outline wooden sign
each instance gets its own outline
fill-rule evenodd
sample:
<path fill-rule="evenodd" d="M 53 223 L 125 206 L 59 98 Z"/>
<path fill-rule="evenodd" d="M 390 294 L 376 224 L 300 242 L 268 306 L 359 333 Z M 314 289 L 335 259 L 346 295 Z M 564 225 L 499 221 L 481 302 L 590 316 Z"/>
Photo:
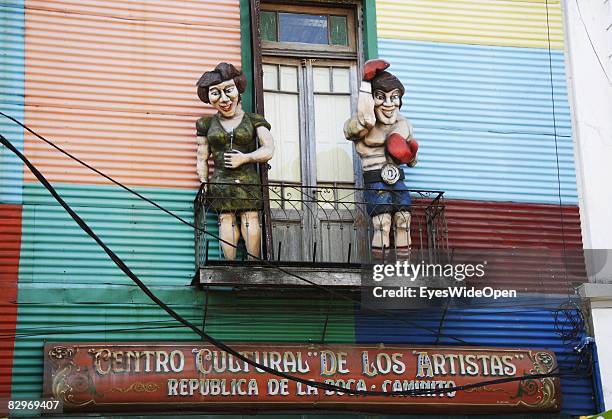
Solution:
<path fill-rule="evenodd" d="M 328 346 L 288 344 L 232 344 L 234 348 L 250 359 L 275 369 L 307 380 L 323 382 L 350 389 L 387 392 L 400 391 L 421 391 L 418 395 L 351 395 L 343 392 L 324 390 L 266 373 L 210 345 L 199 343 L 47 343 L 44 348 L 45 371 L 44 395 L 62 400 L 66 411 L 157 411 L 161 410 L 240 411 L 303 410 L 313 409 L 376 412 L 466 413 L 527 412 L 531 411 L 550 412 L 560 410 L 560 385 L 557 377 L 520 380 L 481 386 L 464 390 L 453 390 L 458 386 L 556 371 L 557 364 L 554 352 L 542 350 L 458 347 L 428 347 L 353 345 Z"/>

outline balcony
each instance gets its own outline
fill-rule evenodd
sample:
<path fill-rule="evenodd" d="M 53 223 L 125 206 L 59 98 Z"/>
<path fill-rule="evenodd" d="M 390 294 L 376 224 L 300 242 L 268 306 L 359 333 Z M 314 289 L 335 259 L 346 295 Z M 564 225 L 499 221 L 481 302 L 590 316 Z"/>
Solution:
<path fill-rule="evenodd" d="M 258 223 L 262 238 L 259 246 L 260 260 L 248 258 L 244 243 L 241 239 L 235 260 L 225 260 L 221 243 L 214 237 L 219 237 L 220 226 L 218 211 L 228 197 L 205 192 L 205 184 L 201 188 L 194 202 L 196 231 L 195 236 L 196 273 L 193 284 L 203 286 L 219 285 L 224 286 L 278 285 L 291 286 L 306 285 L 303 281 L 286 273 L 289 272 L 321 285 L 347 287 L 360 286 L 361 272 L 375 263 L 391 263 L 397 260 L 426 261 L 433 263 L 445 257 L 448 247 L 443 191 L 409 190 L 412 201 L 410 231 L 411 244 L 409 253 L 396 248 L 394 237 L 401 233 L 393 222 L 390 231 L 390 246 L 375 254 L 370 250 L 374 234 L 384 234 L 379 227 L 375 228 L 367 212 L 364 194 L 368 189 L 339 184 L 320 185 L 313 187 L 290 183 L 270 183 L 265 186 L 230 184 L 238 197 L 232 196 L 231 201 L 258 202 L 260 192 L 264 208 L 259 214 Z M 235 218 L 237 229 L 247 236 L 252 225 L 241 226 L 239 213 Z"/>

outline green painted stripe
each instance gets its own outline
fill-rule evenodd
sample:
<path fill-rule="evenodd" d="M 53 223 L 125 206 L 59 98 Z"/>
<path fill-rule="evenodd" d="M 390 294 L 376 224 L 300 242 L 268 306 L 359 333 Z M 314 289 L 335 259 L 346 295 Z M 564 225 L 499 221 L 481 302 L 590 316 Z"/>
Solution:
<path fill-rule="evenodd" d="M 364 56 L 365 60 L 373 59 L 378 57 L 377 23 L 376 22 L 376 0 L 364 0 L 363 12 L 364 42 Z"/>
<path fill-rule="evenodd" d="M 57 185 L 58 191 L 74 209 L 93 229 L 125 262 L 147 285 L 188 286 L 194 274 L 194 234 L 192 228 L 133 196 L 127 192 L 114 187 L 89 185 Z M 20 263 L 20 282 L 80 284 L 97 284 L 102 283 L 131 285 L 131 281 L 119 270 L 104 252 L 68 215 L 39 184 L 26 184 L 24 192 L 22 249 Z M 155 189 L 137 188 L 141 193 L 175 212 L 189 222 L 193 221 L 192 202 L 196 192 L 191 190 Z M 210 258 L 219 258 L 218 245 L 211 245 Z M 216 223 L 211 218 L 210 229 L 216 233 Z"/>
<path fill-rule="evenodd" d="M 42 392 L 43 370 L 43 346 L 46 341 L 151 341 L 157 340 L 188 341 L 199 340 L 198 336 L 169 317 L 167 313 L 152 303 L 139 289 L 119 286 L 89 285 L 20 284 L 18 299 L 18 319 L 14 358 L 12 398 L 39 398 Z M 181 315 L 189 319 L 197 325 L 202 325 L 203 293 L 184 287 L 171 287 L 169 288 L 153 288 L 153 292 Z M 121 331 L 117 329 L 132 329 Z"/>
<path fill-rule="evenodd" d="M 206 331 L 212 335 L 226 340 L 264 342 L 320 342 L 323 336 L 326 317 L 328 321 L 325 337 L 325 343 L 355 343 L 354 311 L 352 303 L 345 301 L 333 301 L 326 295 L 307 294 L 304 290 L 299 294 L 278 294 L 274 297 L 264 291 L 258 293 L 252 290 L 240 293 L 220 292 L 209 292 L 208 313 L 206 320 Z"/>

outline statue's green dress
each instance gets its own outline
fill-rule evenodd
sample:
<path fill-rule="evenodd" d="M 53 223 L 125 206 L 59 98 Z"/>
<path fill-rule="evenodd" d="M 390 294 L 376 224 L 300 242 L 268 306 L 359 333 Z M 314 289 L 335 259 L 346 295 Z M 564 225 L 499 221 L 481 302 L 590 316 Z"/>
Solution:
<path fill-rule="evenodd" d="M 209 148 L 209 152 L 214 162 L 214 173 L 210 179 L 207 194 L 207 207 L 218 212 L 238 212 L 252 210 L 260 210 L 262 206 L 262 196 L 261 185 L 256 163 L 245 164 L 235 169 L 226 169 L 224 163 L 224 153 L 233 149 L 245 153 L 250 153 L 256 150 L 258 146 L 258 141 L 256 133 L 256 129 L 261 126 L 271 129 L 270 125 L 261 115 L 245 112 L 243 118 L 237 127 L 231 132 L 227 132 L 220 123 L 218 115 L 201 117 L 196 123 L 197 135 L 207 137 Z"/>

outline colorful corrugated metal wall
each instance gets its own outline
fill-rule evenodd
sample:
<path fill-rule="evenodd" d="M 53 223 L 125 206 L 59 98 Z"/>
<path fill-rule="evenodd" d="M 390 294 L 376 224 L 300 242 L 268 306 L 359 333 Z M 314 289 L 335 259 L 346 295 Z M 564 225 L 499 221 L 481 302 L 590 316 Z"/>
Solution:
<path fill-rule="evenodd" d="M 530 256 L 536 263 L 521 261 L 520 267 L 512 266 L 505 278 L 494 277 L 495 284 L 520 290 L 559 294 L 559 303 L 572 291 L 571 284 L 563 275 L 563 252 L 580 250 L 582 246 L 574 164 L 571 123 L 565 72 L 561 3 L 557 0 L 442 0 L 377 0 L 378 55 L 387 60 L 406 88 L 402 111 L 413 123 L 420 146 L 419 164 L 406 172 L 408 183 L 412 188 L 445 190 L 449 243 L 450 247 L 482 250 L 484 256 L 492 249 Z M 442 323 L 442 309 L 405 315 L 412 321 L 463 339 L 470 344 L 497 346 L 546 347 L 554 350 L 568 371 L 577 359 L 571 344 L 564 343 L 556 330 L 552 307 L 543 307 L 540 297 L 530 302 L 519 300 L 510 308 L 454 309 L 447 312 Z M 357 314 L 356 319 L 356 338 L 357 342 L 458 343 L 418 329 L 373 316 Z M 571 379 L 563 380 L 563 412 L 567 414 L 594 413 L 593 383 L 590 378 Z M 579 275 L 582 266 L 574 266 Z"/>
<path fill-rule="evenodd" d="M 527 246 L 536 236 L 554 248 L 561 228 L 568 246 L 580 244 L 570 130 L 562 52 L 563 39 L 558 1 L 413 0 L 377 1 L 380 56 L 390 59 L 407 88 L 404 112 L 413 122 L 423 149 L 419 166 L 408 174 L 414 187 L 447 190 L 450 241 L 460 246 L 488 246 L 492 239 L 510 247 Z M 194 84 L 202 71 L 222 60 L 240 63 L 240 0 L 181 1 L 179 5 L 152 1 L 0 0 L 1 107 L 81 158 L 191 220 L 191 203 L 197 187 L 193 123 L 205 110 L 194 94 Z M 43 341 L 48 340 L 193 340 L 197 337 L 174 323 L 125 278 L 22 167 L 0 149 L 0 232 L 4 240 L 0 249 L 0 284 L 10 290 L 2 295 L 2 346 L 0 391 L 8 391 L 12 367 L 12 397 L 37 397 L 41 390 Z M 82 216 L 164 301 L 217 337 L 228 340 L 357 342 L 454 343 L 436 340 L 421 329 L 362 314 L 349 305 L 323 298 L 279 294 L 273 298 L 246 293 L 205 295 L 188 287 L 193 271 L 193 232 L 62 156 L 32 136 L 1 119 L 2 132 L 25 152 Z M 483 345 L 548 346 L 573 363 L 573 356 L 554 333 L 549 311 L 537 307 L 500 313 L 484 309 L 450 311 L 443 331 Z M 592 413 L 593 406 L 589 381 L 563 382 L 565 413 Z M 564 219 L 558 218 L 557 156 L 559 161 Z M 416 316 L 421 326 L 440 325 L 438 313 L 433 318 Z M 549 63 L 552 67 L 555 119 L 550 84 Z M 551 37 L 549 60 L 546 3 Z M 9 356 L 16 327 L 15 357 Z M 13 319 L 19 302 L 17 326 Z"/>
<path fill-rule="evenodd" d="M 198 185 L 195 169 L 195 120 L 212 109 L 204 107 L 195 94 L 195 83 L 203 71 L 223 61 L 241 64 L 239 0 L 183 1 L 178 4 L 153 1 L 107 1 L 85 0 L 35 1 L 0 0 L 0 38 L 1 110 L 7 111 L 73 154 L 191 221 L 193 217 L 192 204 Z M 23 208 L 0 206 L 0 214 L 19 212 L 20 254 L 14 250 L 15 237 L 2 218 L 0 265 L 14 269 L 9 277 L 2 267 L 2 285 L 13 283 L 14 294 L 2 293 L 3 351 L 0 364 L 2 392 L 11 381 L 11 367 L 14 398 L 41 394 L 43 340 L 60 339 L 154 340 L 159 339 L 193 340 L 197 337 L 172 322 L 162 310 L 150 304 L 97 246 L 85 235 L 29 173 L 10 155 L 0 151 L 0 203 L 23 202 Z M 3 119 L 0 123 L 1 132 L 20 147 L 57 188 L 64 198 L 159 296 L 199 325 L 203 319 L 203 295 L 189 288 L 194 266 L 193 231 L 58 153 L 29 133 L 24 138 L 23 131 Z M 16 329 L 15 357 L 7 350 Z M 10 238 L 11 249 L 5 249 L 4 238 Z M 10 312 L 16 313 L 19 306 L 17 326 Z"/>
<path fill-rule="evenodd" d="M 556 353 L 562 373 L 562 413 L 569 415 L 579 415 L 595 412 L 591 378 L 585 370 L 575 370 L 581 359 L 573 348 L 584 334 L 584 330 L 576 335 L 574 340 L 565 341 L 557 331 L 572 328 L 570 317 L 577 313 L 569 311 L 556 318 L 553 311 L 542 308 L 542 298 L 520 300 L 507 305 L 499 304 L 494 307 L 486 307 L 462 309 L 453 308 L 446 311 L 441 308 L 434 308 L 413 312 L 397 312 L 398 317 L 406 319 L 406 323 L 379 316 L 356 314 L 356 340 L 360 343 L 400 343 L 405 344 L 479 346 L 535 348 L 544 348 L 552 350 Z M 552 300 L 546 304 L 555 305 Z M 560 298 L 558 304 L 564 303 Z"/>
<path fill-rule="evenodd" d="M 378 2 L 379 30 L 379 55 L 392 63 L 392 68 L 406 85 L 403 112 L 413 121 L 416 136 L 421 142 L 423 152 L 418 166 L 409 172 L 411 185 L 417 188 L 445 190 L 448 198 L 544 203 L 577 205 L 570 118 L 562 44 L 560 2 L 548 2 L 548 20 L 546 3 L 537 1 L 491 1 L 460 0 L 440 2 L 383 0 Z M 550 24 L 550 50 L 547 41 L 547 24 Z"/>
<path fill-rule="evenodd" d="M 21 206 L 14 204 L 0 204 L 0 397 L 9 397 L 11 393 L 11 374 L 13 362 L 14 336 L 16 328 L 17 312 L 17 296 L 19 261 L 19 257 L 21 237 Z"/>
<path fill-rule="evenodd" d="M 13 367 L 15 334 L 17 319 L 17 295 L 22 216 L 22 183 L 23 171 L 19 159 L 0 144 L 0 397 L 10 397 L 12 388 L 11 372 Z M 0 111 L 19 119 L 23 120 L 24 102 L 24 6 L 21 0 L 0 0 Z M 0 116 L 0 133 L 12 142 L 18 149 L 23 150 L 23 130 Z"/>
<path fill-rule="evenodd" d="M 24 111 L 24 62 L 25 54 L 24 7 L 23 0 L 0 0 L 0 111 L 19 119 L 23 121 Z M 22 167 L 17 157 L 8 151 L 5 147 L 0 145 L 0 203 L 21 203 L 21 192 L 23 177 Z M 18 149 L 23 150 L 23 130 L 4 118 L 0 116 L 0 132 L 15 145 Z"/>

